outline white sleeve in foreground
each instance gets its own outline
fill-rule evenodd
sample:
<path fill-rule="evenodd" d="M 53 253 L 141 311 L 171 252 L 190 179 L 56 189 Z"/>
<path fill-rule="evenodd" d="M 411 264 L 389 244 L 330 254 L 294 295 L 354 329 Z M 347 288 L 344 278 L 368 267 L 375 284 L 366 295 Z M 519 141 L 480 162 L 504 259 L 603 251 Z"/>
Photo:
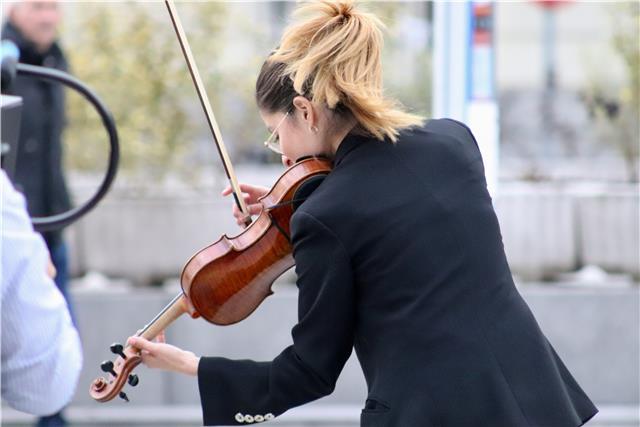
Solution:
<path fill-rule="evenodd" d="M 15 409 L 37 415 L 53 414 L 63 408 L 73 397 L 82 365 L 82 351 L 78 333 L 72 323 L 66 302 L 54 283 L 46 274 L 48 252 L 42 237 L 33 230 L 25 206 L 24 198 L 14 190 L 3 171 L 0 174 L 0 206 L 2 214 L 0 221 L 0 253 L 2 261 L 0 273 L 2 284 L 1 297 L 1 392 L 3 400 Z"/>

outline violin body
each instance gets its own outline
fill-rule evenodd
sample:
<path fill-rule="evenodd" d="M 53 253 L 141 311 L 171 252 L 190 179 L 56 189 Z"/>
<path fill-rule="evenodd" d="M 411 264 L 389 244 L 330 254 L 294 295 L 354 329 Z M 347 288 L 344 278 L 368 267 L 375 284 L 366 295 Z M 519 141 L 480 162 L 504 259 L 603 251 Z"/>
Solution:
<path fill-rule="evenodd" d="M 211 323 L 225 325 L 236 323 L 248 317 L 272 291 L 271 287 L 276 278 L 294 265 L 290 235 L 290 220 L 294 210 L 295 203 L 299 201 L 300 190 L 310 179 L 326 175 L 331 169 L 330 161 L 324 159 L 310 158 L 295 164 L 285 171 L 269 192 L 259 200 L 263 207 L 262 211 L 256 220 L 240 234 L 231 238 L 224 235 L 216 242 L 198 252 L 186 263 L 181 276 L 182 289 L 199 315 Z"/>

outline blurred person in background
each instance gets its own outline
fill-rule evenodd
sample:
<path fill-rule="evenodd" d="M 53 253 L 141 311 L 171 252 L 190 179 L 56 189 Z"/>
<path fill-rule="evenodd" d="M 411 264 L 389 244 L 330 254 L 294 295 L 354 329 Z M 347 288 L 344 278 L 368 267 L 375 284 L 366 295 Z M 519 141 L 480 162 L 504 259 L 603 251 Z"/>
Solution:
<path fill-rule="evenodd" d="M 17 76 L 9 90 L 10 94 L 22 97 L 23 105 L 15 172 L 14 185 L 26 197 L 28 213 L 34 217 L 49 216 L 67 211 L 71 205 L 62 168 L 62 145 L 61 138 L 65 122 L 65 104 L 63 88 L 60 84 L 46 82 L 35 78 Z M 9 39 L 17 45 L 20 51 L 20 63 L 48 67 L 66 71 L 68 67 L 64 54 L 57 40 L 57 30 L 62 16 L 57 1 L 31 1 L 25 0 L 9 4 L 7 12 L 8 20 L 2 28 L 2 39 Z M 61 231 L 48 231 L 42 233 L 57 272 L 55 282 L 70 307 L 70 302 L 67 290 L 68 278 L 68 260 L 67 249 Z M 61 414 L 39 420 L 39 426 L 52 426 L 65 425 Z"/>
<path fill-rule="evenodd" d="M 52 280 L 55 270 L 51 265 L 47 248 L 41 236 L 33 230 L 26 206 L 24 197 L 13 188 L 4 171 L 0 171 L 0 197 L 1 219 L 0 238 L 1 278 L 1 395 L 3 400 L 14 409 L 35 415 L 44 416 L 41 420 L 52 420 L 51 414 L 56 414 L 72 399 L 82 366 L 82 351 L 78 333 L 72 322 L 66 302 Z M 58 415 L 58 426 L 62 422 Z"/>
<path fill-rule="evenodd" d="M 593 417 L 597 410 L 547 340 L 513 282 L 485 178 L 481 152 L 468 126 L 450 119 L 422 120 L 383 95 L 381 68 L 382 24 L 374 15 L 362 12 L 349 0 L 312 2 L 301 7 L 294 23 L 285 32 L 277 49 L 264 63 L 256 83 L 256 101 L 270 135 L 265 144 L 281 155 L 286 166 L 308 156 L 331 157 L 334 169 L 291 216 L 291 235 L 298 287 L 298 323 L 292 330 L 293 343 L 271 361 L 232 360 L 220 357 L 201 357 L 168 344 L 133 336 L 128 342 L 140 349 L 145 365 L 197 376 L 205 425 L 240 425 L 272 419 L 291 408 L 332 393 L 341 370 L 355 348 L 369 391 L 360 417 L 362 427 L 449 426 L 578 427 Z M 243 185 L 250 212 L 257 215 L 263 208 L 257 199 L 269 189 Z M 236 219 L 241 223 L 244 217 L 236 210 Z"/>

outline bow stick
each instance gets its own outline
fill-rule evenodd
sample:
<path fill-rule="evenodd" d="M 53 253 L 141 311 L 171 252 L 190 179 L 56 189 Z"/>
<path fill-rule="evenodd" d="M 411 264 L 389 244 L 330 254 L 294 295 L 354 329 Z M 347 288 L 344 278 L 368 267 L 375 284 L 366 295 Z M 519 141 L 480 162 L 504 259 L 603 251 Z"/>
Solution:
<path fill-rule="evenodd" d="M 231 185 L 235 201 L 238 207 L 244 216 L 244 225 L 248 227 L 251 223 L 251 217 L 239 187 L 238 182 L 220 132 L 219 128 L 212 110 L 209 100 L 194 59 L 188 41 L 184 32 L 183 27 L 172 0 L 165 0 L 165 2 L 189 70 L 211 131 L 227 177 Z"/>

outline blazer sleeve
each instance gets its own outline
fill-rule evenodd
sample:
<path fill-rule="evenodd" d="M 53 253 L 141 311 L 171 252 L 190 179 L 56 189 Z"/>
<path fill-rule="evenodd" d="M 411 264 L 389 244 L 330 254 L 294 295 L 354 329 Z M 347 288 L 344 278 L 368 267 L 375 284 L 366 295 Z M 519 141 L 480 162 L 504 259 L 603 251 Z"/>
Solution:
<path fill-rule="evenodd" d="M 217 357 L 201 357 L 198 369 L 198 382 L 205 425 L 236 425 L 269 420 L 291 408 L 330 394 L 334 389 L 336 381 L 352 350 L 354 329 L 354 290 L 351 265 L 343 244 L 333 232 L 313 216 L 300 210 L 292 217 L 291 226 L 299 294 L 298 301 L 298 322 L 292 329 L 293 345 L 289 346 L 271 362 L 259 362 L 248 360 L 233 360 Z"/>

